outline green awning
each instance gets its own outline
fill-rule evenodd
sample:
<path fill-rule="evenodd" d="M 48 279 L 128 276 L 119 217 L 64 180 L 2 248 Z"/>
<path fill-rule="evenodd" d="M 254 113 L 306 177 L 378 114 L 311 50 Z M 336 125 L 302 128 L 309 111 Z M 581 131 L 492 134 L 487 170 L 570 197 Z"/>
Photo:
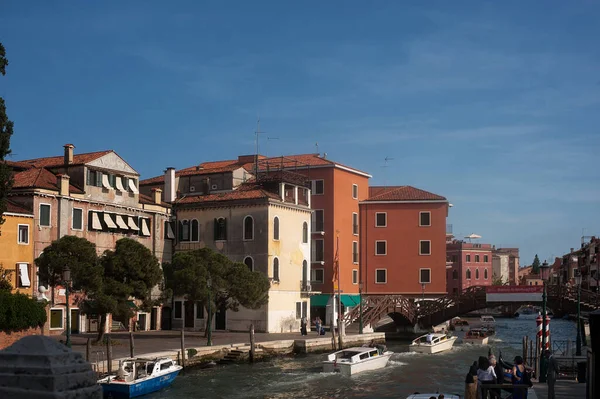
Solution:
<path fill-rule="evenodd" d="M 342 304 L 347 307 L 352 307 L 356 306 L 360 304 L 360 295 L 346 295 L 342 294 L 341 299 Z"/>
<path fill-rule="evenodd" d="M 330 295 L 326 294 L 318 294 L 310 297 L 310 306 L 313 307 L 326 307 L 330 297 Z"/>
<path fill-rule="evenodd" d="M 127 306 L 132 309 L 137 309 L 137 307 L 134 302 L 135 301 L 127 301 Z"/>

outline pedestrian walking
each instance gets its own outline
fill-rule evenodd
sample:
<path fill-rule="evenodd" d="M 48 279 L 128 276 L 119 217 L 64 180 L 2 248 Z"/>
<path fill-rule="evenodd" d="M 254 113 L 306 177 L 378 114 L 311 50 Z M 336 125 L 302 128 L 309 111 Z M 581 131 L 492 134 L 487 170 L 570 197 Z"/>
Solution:
<path fill-rule="evenodd" d="M 317 333 L 317 335 L 320 335 L 321 333 L 321 328 L 322 322 L 319 316 L 317 316 L 315 320 L 315 324 Z"/>
<path fill-rule="evenodd" d="M 546 350 L 547 361 L 548 365 L 547 372 L 548 396 L 548 399 L 556 399 L 555 392 L 555 384 L 558 377 L 559 371 L 559 367 L 557 359 L 553 355 L 551 350 Z"/>
<path fill-rule="evenodd" d="M 301 335 L 306 336 L 307 334 L 307 321 L 306 317 L 302 317 L 301 321 L 301 325 L 300 332 L 301 330 Z"/>

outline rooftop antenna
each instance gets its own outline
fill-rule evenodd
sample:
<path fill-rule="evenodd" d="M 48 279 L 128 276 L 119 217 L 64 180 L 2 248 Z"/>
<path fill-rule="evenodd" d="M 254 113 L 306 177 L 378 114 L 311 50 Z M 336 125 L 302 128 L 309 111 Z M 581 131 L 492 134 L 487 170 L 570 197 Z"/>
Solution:
<path fill-rule="evenodd" d="M 279 137 L 269 137 L 268 135 L 267 140 L 267 141 L 274 140 L 279 140 Z M 267 151 L 265 148 L 265 156 L 268 156 Z"/>
<path fill-rule="evenodd" d="M 394 160 L 395 159 L 388 156 L 387 155 L 384 159 L 384 166 L 383 164 L 382 168 L 387 168 L 388 166 L 388 161 Z M 387 174 L 388 173 L 384 172 L 384 187 L 387 186 Z"/>
<path fill-rule="evenodd" d="M 318 142 L 315 142 L 316 152 L 317 154 L 321 154 L 319 152 L 319 147 Z"/>
<path fill-rule="evenodd" d="M 255 133 L 255 158 L 254 167 L 255 177 L 257 177 L 258 173 L 258 166 L 259 146 L 259 135 L 265 133 L 260 131 L 260 116 L 258 116 L 257 119 L 257 127 Z"/>

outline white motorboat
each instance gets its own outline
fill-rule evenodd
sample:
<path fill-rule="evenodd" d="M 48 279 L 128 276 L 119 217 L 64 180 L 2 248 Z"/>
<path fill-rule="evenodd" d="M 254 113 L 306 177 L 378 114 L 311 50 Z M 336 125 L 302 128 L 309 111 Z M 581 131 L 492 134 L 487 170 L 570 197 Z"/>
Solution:
<path fill-rule="evenodd" d="M 430 334 L 423 335 L 415 339 L 409 346 L 409 350 L 412 352 L 427 353 L 432 354 L 448 350 L 450 350 L 457 338 L 456 336 L 450 336 L 443 334 L 434 333 Z"/>
<path fill-rule="evenodd" d="M 463 339 L 463 342 L 466 343 L 481 345 L 487 345 L 490 337 L 494 332 L 486 328 L 475 328 L 468 330 Z"/>
<path fill-rule="evenodd" d="M 323 361 L 323 372 L 340 372 L 342 375 L 349 376 L 365 371 L 374 370 L 385 367 L 393 352 L 384 350 L 386 349 L 382 346 L 376 347 L 354 347 L 341 350 L 328 355 L 327 360 Z"/>
<path fill-rule="evenodd" d="M 480 321 L 484 327 L 494 327 L 496 323 L 496 322 L 493 316 L 485 315 L 480 317 Z"/>
<path fill-rule="evenodd" d="M 415 393 L 408 396 L 407 399 L 429 399 L 432 397 L 438 398 L 440 394 L 441 393 Z M 444 399 L 461 399 L 461 395 L 443 393 L 444 397 Z"/>

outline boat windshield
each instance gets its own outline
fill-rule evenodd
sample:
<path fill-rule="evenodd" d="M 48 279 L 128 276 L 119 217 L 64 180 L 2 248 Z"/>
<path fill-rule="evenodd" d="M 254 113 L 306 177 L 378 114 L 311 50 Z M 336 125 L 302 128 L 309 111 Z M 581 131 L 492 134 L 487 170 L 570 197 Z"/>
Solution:
<path fill-rule="evenodd" d="M 339 359 L 350 359 L 354 356 L 358 354 L 358 352 L 352 351 L 342 351 L 338 356 Z"/>

